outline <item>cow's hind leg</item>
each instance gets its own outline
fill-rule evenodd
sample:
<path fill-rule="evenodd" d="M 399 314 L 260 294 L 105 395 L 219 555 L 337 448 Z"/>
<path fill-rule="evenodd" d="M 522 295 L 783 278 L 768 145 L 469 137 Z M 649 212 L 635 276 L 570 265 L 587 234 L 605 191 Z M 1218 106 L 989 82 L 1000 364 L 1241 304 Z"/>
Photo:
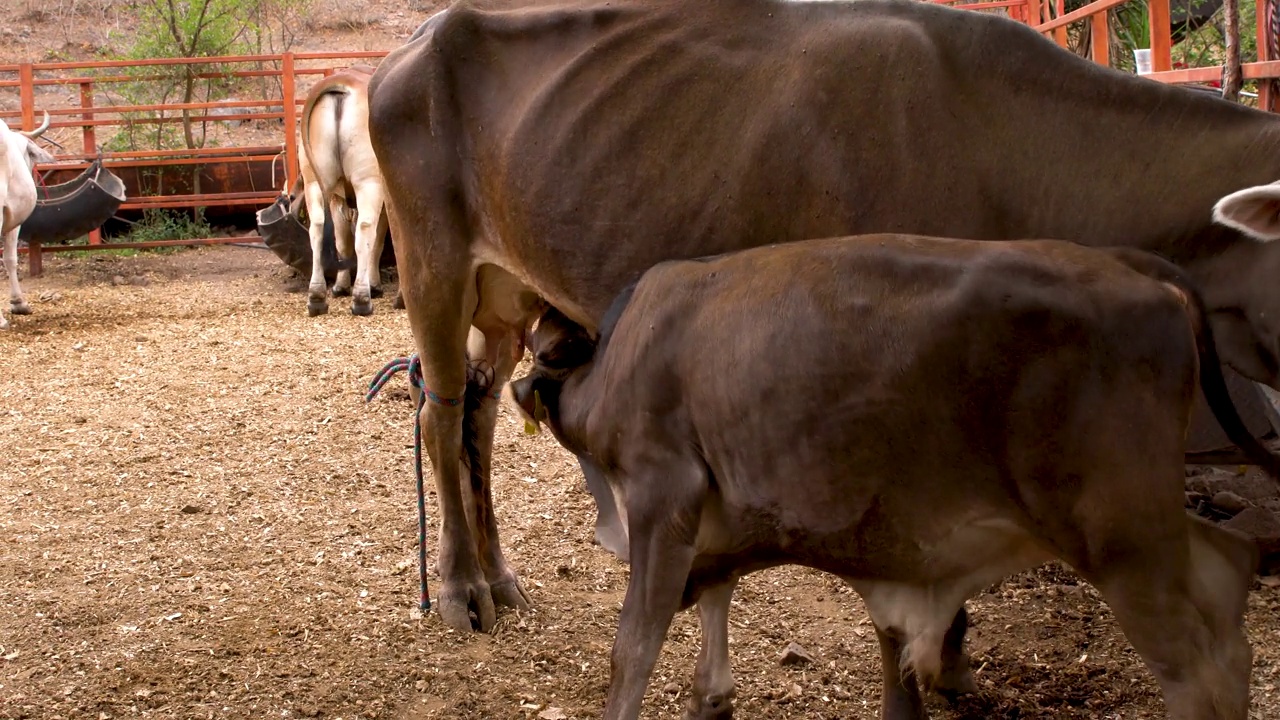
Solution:
<path fill-rule="evenodd" d="M 686 720 L 729 720 L 733 715 L 734 683 L 728 645 L 728 620 L 731 598 L 737 583 L 735 579 L 731 581 L 704 590 L 698 600 L 702 638 L 695 674 L 693 689 L 686 712 Z"/>
<path fill-rule="evenodd" d="M 378 265 L 382 248 L 383 190 L 381 180 L 363 180 L 355 189 L 356 198 L 355 247 L 357 262 L 356 276 L 352 294 L 352 314 L 366 317 L 374 312 L 371 301 L 371 287 L 376 286 L 380 275 Z"/>
<path fill-rule="evenodd" d="M 339 263 L 339 268 L 336 272 L 332 291 L 333 297 L 343 297 L 351 295 L 353 274 L 349 266 L 357 261 L 351 216 L 354 211 L 348 206 L 345 197 L 334 195 L 329 199 L 330 215 L 334 233 L 335 250 Z"/>
<path fill-rule="evenodd" d="M 10 312 L 15 315 L 27 315 L 31 313 L 31 309 L 25 300 L 18 280 L 18 265 L 17 246 L 20 228 L 15 228 L 5 235 L 4 262 L 8 276 L 10 295 Z M 6 323 L 0 323 L 0 327 L 4 327 Z"/>
<path fill-rule="evenodd" d="M 477 285 L 481 296 L 468 346 L 468 353 L 473 365 L 472 378 L 481 382 L 468 382 L 465 442 L 468 461 L 464 471 L 469 478 L 473 511 L 472 530 L 476 539 L 479 558 L 496 605 L 528 609 L 528 597 L 502 552 L 491 489 L 491 459 L 499 407 L 498 391 L 506 384 L 524 352 L 523 329 L 544 309 L 544 303 L 511 275 L 491 265 L 484 265 L 479 270 Z M 479 375 L 474 368 L 478 360 L 481 364 Z"/>
<path fill-rule="evenodd" d="M 308 227 L 312 256 L 312 272 L 308 287 L 308 315 L 314 317 L 328 312 L 328 289 L 325 277 L 323 264 L 324 218 L 326 200 L 323 188 L 313 177 L 305 177 L 308 173 L 304 172 L 304 189 L 309 223 Z"/>
<path fill-rule="evenodd" d="M 1122 629 L 1160 683 L 1170 720 L 1246 720 L 1252 654 L 1241 627 L 1256 558 L 1252 546 L 1239 537 L 1194 518 L 1186 518 L 1191 528 L 1185 539 L 1175 536 L 1152 534 L 1141 547 L 1125 547 L 1119 542 L 1110 545 L 1108 554 L 1124 560 L 1103 565 L 1095 572 L 1080 571 L 1098 588 L 1117 617 Z M 1141 527 L 1141 517 L 1128 527 Z"/>
<path fill-rule="evenodd" d="M 668 463 L 655 458 L 652 466 L 624 479 L 626 489 L 631 561 L 630 575 L 611 658 L 611 677 L 604 715 L 605 720 L 632 720 L 638 718 L 646 688 L 672 618 L 680 605 L 695 555 L 695 544 L 707 482 L 705 470 L 698 460 L 672 457 Z"/>

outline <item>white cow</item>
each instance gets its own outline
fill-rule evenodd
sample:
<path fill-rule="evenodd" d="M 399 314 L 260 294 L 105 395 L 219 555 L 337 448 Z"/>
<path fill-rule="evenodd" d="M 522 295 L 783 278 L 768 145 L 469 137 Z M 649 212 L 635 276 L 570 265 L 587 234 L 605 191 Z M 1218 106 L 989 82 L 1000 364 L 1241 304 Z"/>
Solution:
<path fill-rule="evenodd" d="M 30 314 L 31 310 L 23 297 L 17 274 L 17 245 L 20 225 L 29 217 L 36 205 L 37 195 L 33 172 L 36 163 L 52 161 L 52 156 L 36 145 L 35 140 L 49 128 L 50 116 L 45 111 L 42 125 L 33 131 L 14 131 L 0 120 L 0 232 L 5 242 L 3 260 L 8 272 L 10 296 L 10 313 L 17 315 Z M 0 329 L 7 329 L 10 323 L 0 312 Z"/>
<path fill-rule="evenodd" d="M 356 275 L 353 287 L 349 268 L 340 269 L 333 287 L 334 296 L 352 293 L 352 314 L 372 315 L 371 298 L 379 294 L 380 276 L 379 265 L 387 224 L 381 174 L 368 137 L 368 82 L 375 68 L 357 65 L 337 72 L 316 83 L 309 92 L 301 117 L 301 135 L 303 150 L 300 160 L 301 177 L 305 190 L 313 263 L 308 296 L 308 314 L 314 316 L 328 312 L 327 293 L 322 256 L 323 226 L 327 203 L 334 225 L 334 236 L 339 254 L 343 259 L 351 257 L 353 244 L 356 261 Z M 355 209 L 353 235 L 349 208 L 353 203 Z"/>

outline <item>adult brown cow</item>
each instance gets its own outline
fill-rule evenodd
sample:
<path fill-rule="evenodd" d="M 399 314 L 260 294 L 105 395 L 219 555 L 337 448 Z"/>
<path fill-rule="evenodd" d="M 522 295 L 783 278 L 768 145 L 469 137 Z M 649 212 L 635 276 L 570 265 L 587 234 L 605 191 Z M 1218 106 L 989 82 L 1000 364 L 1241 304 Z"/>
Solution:
<path fill-rule="evenodd" d="M 698 603 L 703 634 L 688 718 L 730 718 L 734 684 L 728 654 L 729 601 L 741 575 L 779 564 L 802 564 L 844 576 L 863 596 L 879 637 L 885 678 L 881 716 L 887 720 L 926 720 L 916 681 L 936 682 L 947 629 L 966 598 L 1013 573 L 1059 558 L 1097 587 L 1160 685 L 1172 720 L 1247 720 L 1251 652 L 1240 627 L 1257 557 L 1251 543 L 1183 511 L 1184 442 L 1197 382 L 1225 431 L 1273 474 L 1280 464 L 1246 431 L 1226 391 L 1202 301 L 1181 269 L 1132 247 L 1110 252 L 1063 241 L 975 242 L 894 234 L 783 243 L 700 260 L 655 265 L 604 317 L 599 346 L 552 310 L 534 332 L 535 370 L 509 387 L 527 418 L 546 421 L 562 444 L 603 467 L 632 532 L 631 572 L 612 655 L 606 720 L 634 720 L 673 615 L 680 607 Z"/>
<path fill-rule="evenodd" d="M 1224 361 L 1248 377 L 1279 388 L 1280 247 L 1259 244 L 1210 221 L 1213 204 L 1228 193 L 1280 179 L 1280 118 L 1096 66 L 1010 20 L 918 2 L 787 3 L 774 0 L 560 0 L 544 8 L 465 1 L 449 9 L 429 32 L 389 54 L 371 80 L 370 134 L 384 177 L 401 284 L 431 401 L 421 413 L 440 506 L 439 611 L 449 626 L 468 629 L 473 608 L 483 630 L 493 625 L 496 603 L 524 607 L 525 595 L 501 551 L 490 499 L 488 459 L 498 403 L 485 399 L 478 410 L 484 460 L 465 473 L 459 463 L 468 329 L 473 324 L 487 339 L 477 351 L 505 382 L 520 356 L 524 328 L 546 301 L 592 331 L 615 294 L 655 263 L 777 242 L 867 232 L 903 231 L 986 240 L 1043 237 L 1154 249 L 1183 266 L 1203 288 Z"/>

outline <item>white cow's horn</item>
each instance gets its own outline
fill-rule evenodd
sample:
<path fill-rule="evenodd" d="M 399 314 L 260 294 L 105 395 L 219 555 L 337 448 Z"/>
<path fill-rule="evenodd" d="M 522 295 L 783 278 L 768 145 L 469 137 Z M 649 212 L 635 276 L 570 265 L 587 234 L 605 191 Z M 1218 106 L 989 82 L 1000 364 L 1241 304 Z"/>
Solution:
<path fill-rule="evenodd" d="M 43 122 L 39 127 L 31 131 L 20 131 L 20 133 L 33 140 L 41 136 L 50 126 L 50 116 L 47 110 L 43 112 Z"/>

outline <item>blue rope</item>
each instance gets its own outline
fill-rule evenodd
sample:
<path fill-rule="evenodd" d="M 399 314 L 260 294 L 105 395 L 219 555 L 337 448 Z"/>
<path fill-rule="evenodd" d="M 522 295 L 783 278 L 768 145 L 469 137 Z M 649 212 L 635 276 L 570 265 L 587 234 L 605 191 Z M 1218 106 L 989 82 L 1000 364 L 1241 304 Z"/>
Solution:
<path fill-rule="evenodd" d="M 420 609 L 428 612 L 431 606 L 428 588 L 426 554 L 426 517 L 424 484 L 422 468 L 422 452 L 420 416 L 426 400 L 448 407 L 457 407 L 463 403 L 464 398 L 444 398 L 425 387 L 419 356 L 415 352 L 412 356 L 395 358 L 386 364 L 371 381 L 365 397 L 366 402 L 373 400 L 392 377 L 402 371 L 407 371 L 410 383 L 421 392 L 414 416 L 414 459 L 419 531 L 418 542 L 420 593 Z M 489 392 L 489 397 L 500 399 L 501 389 Z"/>
<path fill-rule="evenodd" d="M 436 394 L 426 389 L 421 370 L 420 359 L 416 353 L 411 356 L 394 358 L 371 381 L 365 398 L 367 402 L 372 400 L 395 373 L 408 370 L 409 382 L 421 391 L 414 418 L 414 456 L 418 517 L 418 548 L 420 595 L 420 609 L 425 612 L 430 610 L 431 605 L 428 588 L 426 556 L 426 518 L 424 485 L 422 468 L 420 415 L 427 397 L 438 402 Z M 457 399 L 450 406 L 455 406 L 463 400 Z"/>

